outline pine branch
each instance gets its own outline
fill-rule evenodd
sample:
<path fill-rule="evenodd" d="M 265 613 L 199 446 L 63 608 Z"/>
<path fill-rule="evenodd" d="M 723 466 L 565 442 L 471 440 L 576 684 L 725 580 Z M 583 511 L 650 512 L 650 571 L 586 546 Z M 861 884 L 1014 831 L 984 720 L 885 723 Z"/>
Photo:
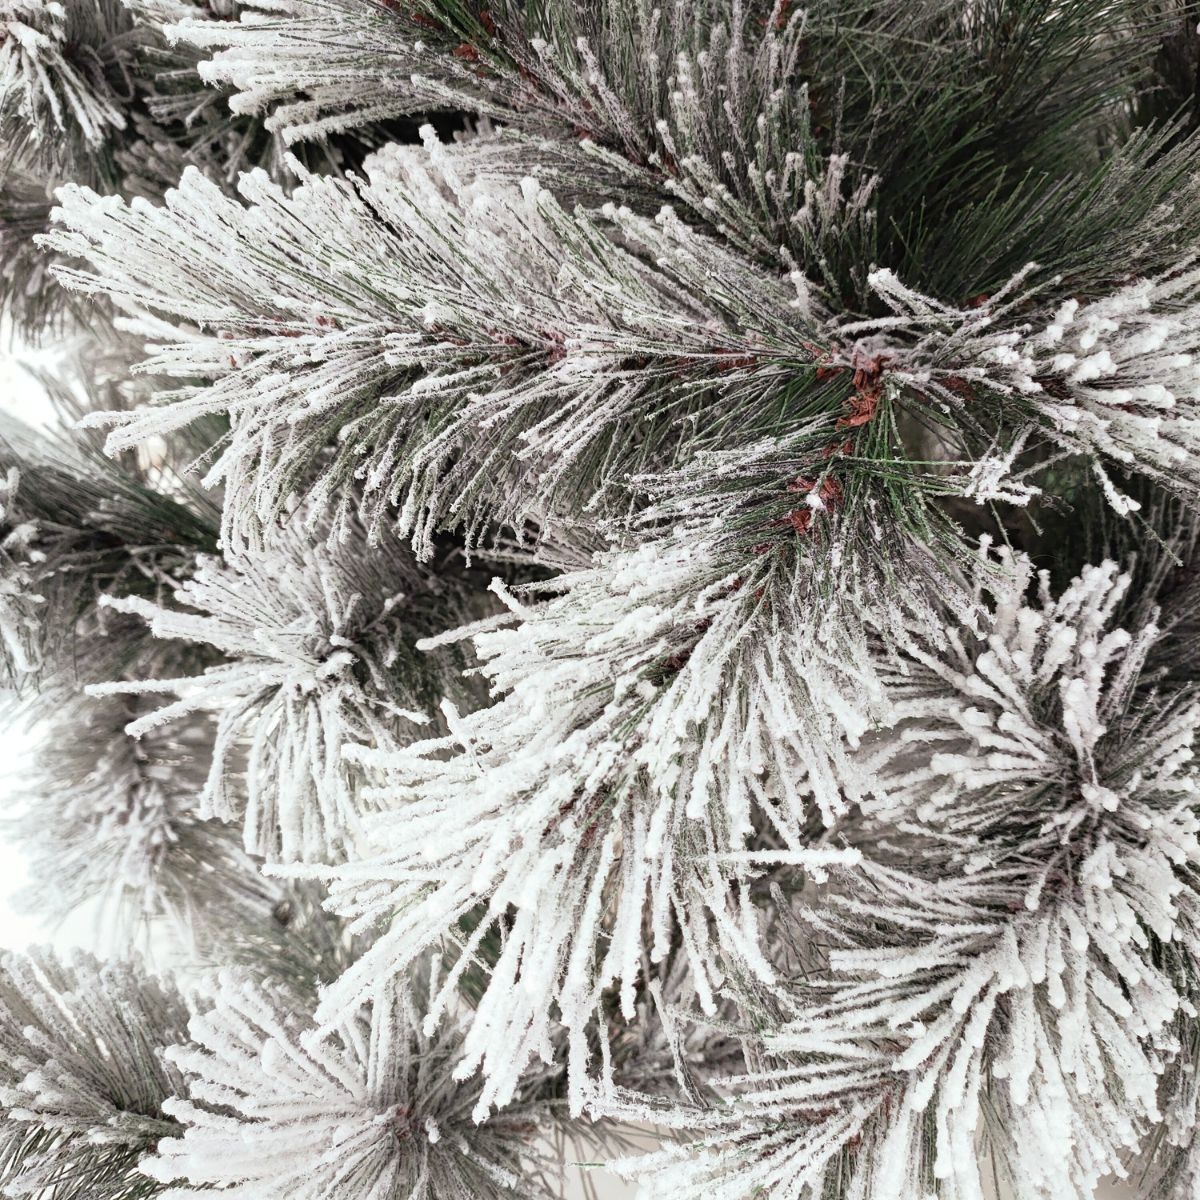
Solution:
<path fill-rule="evenodd" d="M 198 553 L 214 546 L 216 533 L 212 503 L 181 486 L 169 468 L 144 474 L 107 460 L 86 442 L 39 435 L 10 423 L 0 443 L 0 464 L 8 473 L 8 493 L 1 525 L 5 541 L 4 590 L 21 612 L 5 625 L 9 682 L 16 687 L 29 679 L 48 692 L 62 687 L 72 692 L 79 682 L 122 672 L 143 650 L 132 622 L 116 629 L 101 609 L 101 597 L 116 592 L 155 597 L 191 572 Z M 98 641 L 96 631 L 105 629 L 112 636 Z"/>
<path fill-rule="evenodd" d="M 369 0 L 323 0 L 318 4 L 268 4 L 236 25 L 183 22 L 172 33 L 198 46 L 224 48 L 200 69 L 206 77 L 237 88 L 236 111 L 270 113 L 265 122 L 293 143 L 375 120 L 450 109 L 501 122 L 511 139 L 497 148 L 512 163 L 536 161 L 543 183 L 597 205 L 616 191 L 642 193 L 652 212 L 654 195 L 671 201 L 745 253 L 775 266 L 813 257 L 812 272 L 839 288 L 850 285 L 850 263 L 869 254 L 871 178 L 817 148 L 801 66 L 807 48 L 808 20 L 785 5 L 674 4 L 657 10 L 639 4 L 557 5 L 384 4 Z M 512 176 L 501 160 L 492 169 Z M 848 219 L 830 220 L 843 207 Z"/>
<path fill-rule="evenodd" d="M 201 818 L 243 823 L 246 851 L 268 859 L 326 861 L 342 856 L 356 841 L 362 816 L 374 807 L 360 774 L 342 761 L 342 746 L 362 740 L 381 747 L 404 743 L 429 721 L 438 696 L 454 687 L 433 661 L 418 657 L 413 644 L 430 627 L 464 612 L 461 598 L 389 541 L 368 551 L 362 532 L 347 528 L 340 543 L 315 548 L 299 536 L 277 540 L 266 553 L 228 560 L 206 559 L 174 595 L 179 607 L 160 606 L 135 596 L 106 597 L 106 607 L 144 620 L 155 638 L 175 639 L 216 651 L 224 660 L 194 676 L 97 683 L 87 689 L 92 696 L 171 694 L 178 698 L 131 721 L 125 730 L 138 740 L 180 717 L 209 712 L 217 722 L 211 765 L 196 808 Z"/>
<path fill-rule="evenodd" d="M 793 1015 L 765 1041 L 779 1060 L 763 1073 L 729 1081 L 739 1119 L 715 1130 L 686 1162 L 669 1150 L 643 1164 L 658 1192 L 682 1196 L 706 1182 L 722 1197 L 796 1181 L 798 1196 L 820 1196 L 836 1177 L 846 1194 L 896 1200 L 935 1186 L 980 1189 L 982 1135 L 1017 1196 L 1056 1190 L 1087 1195 L 1146 1146 L 1159 1119 L 1161 1054 L 1177 1016 L 1188 1012 L 1197 934 L 1194 890 L 1197 843 L 1191 758 L 1196 720 L 1194 693 L 1160 697 L 1139 687 L 1138 674 L 1158 633 L 1152 626 L 1131 634 L 1110 624 L 1128 582 L 1109 564 L 1086 571 L 1059 599 L 1025 603 L 1029 564 L 1014 562 L 1011 582 L 993 593 L 977 638 L 897 664 L 902 723 L 863 751 L 879 773 L 880 789 L 844 831 L 863 859 L 831 866 L 829 885 L 801 918 L 828 950 L 827 968 L 786 994 Z"/>
<path fill-rule="evenodd" d="M 747 884 L 764 862 L 817 872 L 845 852 L 812 832 L 814 812 L 831 824 L 874 788 L 870 774 L 857 775 L 848 749 L 889 709 L 867 647 L 904 633 L 903 611 L 926 612 L 939 582 L 951 601 L 955 580 L 928 562 L 923 596 L 916 539 L 909 540 L 907 592 L 875 571 L 876 554 L 859 550 L 889 526 L 863 527 L 817 482 L 770 497 L 784 516 L 746 515 L 744 492 L 718 493 L 709 515 L 696 511 L 696 492 L 680 484 L 694 522 L 515 595 L 494 583 L 511 614 L 422 644 L 432 650 L 451 637 L 471 637 L 495 704 L 465 715 L 443 703 L 449 734 L 400 748 L 350 748 L 354 760 L 384 773 L 376 794 L 385 810 L 367 820 L 357 859 L 332 872 L 331 904 L 359 928 L 380 930 L 376 943 L 324 996 L 317 1018 L 325 1023 L 361 1001 L 374 980 L 400 972 L 464 918 L 472 922 L 470 937 L 434 1008 L 438 1012 L 489 933 L 498 929 L 502 941 L 464 1044 L 464 1070 L 482 1069 L 488 1080 L 482 1103 L 505 1103 L 525 1064 L 549 1035 L 552 1007 L 575 1037 L 571 1052 L 581 1070 L 584 1033 L 610 984 L 618 991 L 623 1017 L 632 1020 L 643 963 L 659 961 L 677 936 L 683 941 L 700 1007 L 715 1012 L 714 990 L 733 962 L 752 979 L 773 982 Z M 897 612 L 869 623 L 884 588 L 897 597 Z M 770 850 L 747 846 L 757 829 L 777 839 Z M 523 1029 L 519 1041 L 499 1030 Z"/>
<path fill-rule="evenodd" d="M 184 1042 L 188 1010 L 171 985 L 143 973 L 136 964 L 102 963 L 82 952 L 63 962 L 44 950 L 26 956 L 6 954 L 0 968 L 0 1176 L 6 1195 L 62 1200 L 85 1195 L 96 1200 L 140 1200 L 161 1190 L 139 1170 L 142 1160 L 180 1126 L 164 1112 L 169 1098 L 183 1093 L 183 1075 L 161 1055 L 166 1047 Z"/>
<path fill-rule="evenodd" d="M 282 143 L 252 118 L 229 119 L 226 93 L 204 85 L 196 71 L 198 56 L 192 49 L 167 43 L 164 26 L 196 15 L 234 17 L 237 0 L 7 0 L 0 8 L 0 137 L 6 147 L 0 177 L 0 275 L 6 282 L 0 310 L 10 312 L 24 338 L 39 341 L 68 326 L 68 318 L 85 325 L 92 324 L 48 278 L 49 258 L 34 247 L 54 190 L 66 182 L 86 183 L 106 194 L 143 195 L 159 199 L 189 164 L 231 190 L 241 171 L 263 167 L 279 178 L 287 177 Z M 362 158 L 353 137 L 299 152 L 313 167 L 336 168 L 348 154 L 352 163 Z"/>
<path fill-rule="evenodd" d="M 32 881 L 18 898 L 26 910 L 56 923 L 91 912 L 97 942 L 121 952 L 138 943 L 149 953 L 157 938 L 151 924 L 165 920 L 175 945 L 202 948 L 227 935 L 229 927 L 270 906 L 271 889 L 259 880 L 257 865 L 241 852 L 235 832 L 218 822 L 200 819 L 193 811 L 211 756 L 212 730 L 203 724 L 165 726 L 136 741 L 123 730 L 148 707 L 121 697 L 100 701 L 79 698 L 56 712 L 43 736 L 32 777 L 6 803 L 9 833 L 27 860 Z"/>
<path fill-rule="evenodd" d="M 146 1166 L 153 1178 L 169 1184 L 162 1198 L 173 1200 L 214 1192 L 247 1198 L 285 1193 L 299 1200 L 320 1200 L 331 1195 L 426 1195 L 459 1200 L 555 1196 L 554 1167 L 538 1150 L 536 1135 L 555 1122 L 554 1106 L 540 1097 L 558 1069 L 547 1067 L 529 1078 L 518 1100 L 503 1113 L 481 1123 L 473 1111 L 475 1089 L 453 1079 L 454 1032 L 430 1035 L 421 1028 L 421 984 L 413 992 L 381 986 L 367 1009 L 321 1039 L 285 999 L 228 977 L 214 1010 L 192 1021 L 193 1047 L 170 1055 L 190 1079 L 190 1099 L 168 1106 L 185 1127 L 181 1137 L 160 1142 L 158 1156 Z"/>
<path fill-rule="evenodd" d="M 1003 452 L 976 458 L 964 495 L 1024 504 L 1037 490 L 1021 482 L 1012 487 L 1003 482 L 1034 433 L 1065 453 L 1085 457 L 1111 507 L 1121 516 L 1137 510 L 1137 501 L 1116 491 L 1105 464 L 1141 474 L 1186 496 L 1194 490 L 1197 468 L 1191 408 L 1198 376 L 1194 358 L 1194 308 L 1200 276 L 1187 257 L 1165 276 L 1136 280 L 1091 302 L 1068 298 L 1049 316 L 1032 316 L 1031 308 L 1047 299 L 1025 285 L 1032 266 L 972 309 L 954 309 L 908 288 L 887 271 L 873 273 L 870 284 L 894 315 L 842 328 L 857 337 L 850 359 L 874 356 L 894 384 L 925 401 L 954 421 L 960 415 L 969 421 L 962 432 L 970 438 L 973 426 Z M 1055 278 L 1047 286 L 1057 292 L 1063 280 Z"/>
<path fill-rule="evenodd" d="M 399 502 L 399 528 L 427 556 L 436 529 L 464 524 L 471 543 L 487 528 L 521 523 L 525 514 L 602 504 L 615 476 L 679 459 L 704 412 L 745 399 L 761 412 L 779 414 L 797 373 L 811 372 L 819 301 L 801 279 L 764 276 L 665 215 L 657 224 L 613 208 L 599 221 L 566 213 L 536 185 L 498 195 L 471 180 L 473 153 L 430 145 L 425 153 L 396 149 L 376 162 L 366 182 L 312 179 L 289 198 L 260 175 L 243 179 L 251 209 L 230 203 L 192 172 L 164 210 L 120 207 L 83 192 L 64 192 L 61 219 L 69 229 L 48 240 L 60 252 L 88 258 L 97 273 L 58 272 L 69 287 L 104 293 L 129 312 L 162 314 L 212 331 L 163 348 L 145 368 L 166 375 L 208 376 L 212 385 L 162 394 L 147 412 L 112 417 L 111 452 L 175 430 L 204 414 L 231 413 L 231 436 L 208 476 L 228 488 L 224 537 L 230 546 L 254 545 L 298 490 L 310 494 L 314 515 L 333 504 L 343 512 L 363 479 L 361 513 L 373 532 Z M 231 270 L 239 248 L 251 236 L 259 246 L 255 271 Z M 830 397 L 829 424 L 842 408 Z"/>
<path fill-rule="evenodd" d="M 3 33 L 0 50 L 0 125 L 9 154 L 61 166 L 98 153 L 110 137 L 126 127 L 120 60 L 124 43 L 130 40 L 134 22 L 119 0 L 43 4 L 33 0 L 6 0 L 0 14 Z"/>
<path fill-rule="evenodd" d="M 314 1007 L 321 989 L 333 982 L 361 955 L 369 940 L 348 934 L 344 921 L 324 909 L 328 891 L 319 884 L 302 881 L 282 883 L 267 903 L 240 911 L 239 918 L 222 927 L 223 939 L 209 945 L 203 961 L 215 968 L 231 967 L 271 988 L 291 990 L 305 1007 Z"/>

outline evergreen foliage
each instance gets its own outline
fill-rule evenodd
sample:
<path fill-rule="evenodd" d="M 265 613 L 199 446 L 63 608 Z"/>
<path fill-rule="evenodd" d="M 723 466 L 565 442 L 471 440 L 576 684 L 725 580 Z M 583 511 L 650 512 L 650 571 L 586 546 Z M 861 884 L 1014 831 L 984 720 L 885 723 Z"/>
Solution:
<path fill-rule="evenodd" d="M 1098 1200 L 1114 1179 L 1140 1200 L 1200 1196 L 1200 791 L 1193 743 L 1200 725 L 1200 4 L 1172 0 L 0 0 L 0 316 L 24 341 L 71 348 L 41 383 L 55 403 L 49 430 L 0 426 L 0 654 L 7 716 L 40 739 L 39 764 L 4 798 L 4 825 L 34 868 L 26 903 L 48 921 L 95 920 L 108 961 L 38 951 L 0 963 L 0 1193 L 33 1199 L 359 1200 L 597 1196 L 615 1174 L 657 1200 Z M 151 977 L 135 948 L 179 980 Z"/>
<path fill-rule="evenodd" d="M 0 1156 L 7 1195 L 47 1197 L 57 1200 L 86 1195 L 103 1200 L 137 1200 L 155 1192 L 139 1165 L 161 1139 L 179 1129 L 163 1107 L 184 1085 L 179 1071 L 162 1057 L 162 1049 L 186 1038 L 187 1008 L 174 987 L 145 973 L 135 962 L 103 963 L 82 952 L 66 962 L 39 950 L 27 956 L 6 955 L 0 964 Z"/>

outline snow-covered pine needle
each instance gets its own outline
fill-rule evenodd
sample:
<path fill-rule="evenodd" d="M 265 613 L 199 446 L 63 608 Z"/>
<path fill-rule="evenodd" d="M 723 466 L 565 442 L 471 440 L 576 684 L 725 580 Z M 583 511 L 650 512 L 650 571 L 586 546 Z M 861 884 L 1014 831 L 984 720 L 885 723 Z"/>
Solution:
<path fill-rule="evenodd" d="M 766 1036 L 762 1068 L 728 1083 L 730 1107 L 686 1153 L 670 1149 L 621 1167 L 658 1196 L 775 1194 L 816 1199 L 837 1179 L 840 1195 L 900 1200 L 940 1187 L 946 1194 L 982 1196 L 989 1157 L 1016 1195 L 1093 1195 L 1101 1178 L 1126 1175 L 1132 1160 L 1152 1145 L 1165 1109 L 1187 1101 L 1187 1071 L 1170 1073 L 1176 1095 L 1163 1094 L 1163 1074 L 1181 1052 L 1177 1021 L 1195 1014 L 1194 964 L 1200 945 L 1195 875 L 1200 860 L 1193 747 L 1200 703 L 1194 693 L 1159 696 L 1139 673 L 1157 633 L 1153 626 L 1127 632 L 1115 619 L 1129 581 L 1110 562 L 1087 570 L 1057 598 L 1029 599 L 1030 565 L 1010 558 L 1007 583 L 990 583 L 980 635 L 955 637 L 951 649 L 913 654 L 893 682 L 901 716 L 894 729 L 861 751 L 879 773 L 880 790 L 844 828 L 845 840 L 862 858 L 831 866 L 830 879 L 798 917 L 827 950 L 826 967 L 779 991 L 787 1018 Z"/>
<path fill-rule="evenodd" d="M 532 1074 L 510 1109 L 481 1125 L 473 1113 L 478 1088 L 453 1081 L 451 1071 L 457 1045 L 453 1027 L 428 1037 L 421 1029 L 420 988 L 415 992 L 380 985 L 369 1006 L 320 1039 L 290 998 L 226 974 L 214 1009 L 192 1019 L 192 1046 L 169 1051 L 171 1065 L 187 1074 L 189 1099 L 175 1099 L 166 1106 L 183 1127 L 182 1135 L 159 1143 L 157 1156 L 144 1164 L 145 1172 L 165 1185 L 161 1200 L 182 1200 L 212 1195 L 239 1200 L 326 1200 L 337 1195 L 386 1200 L 402 1196 L 449 1200 L 510 1200 L 554 1197 L 554 1164 L 538 1142 L 558 1118 L 553 1093 L 558 1067 Z"/>
<path fill-rule="evenodd" d="M 224 660 L 193 676 L 99 683 L 88 688 L 93 696 L 170 694 L 176 698 L 133 719 L 125 728 L 134 738 L 147 735 L 182 715 L 212 713 L 217 729 L 211 765 L 196 806 L 200 817 L 243 822 L 245 849 L 268 859 L 326 861 L 343 856 L 357 837 L 362 813 L 372 805 L 360 772 L 342 760 L 342 746 L 355 742 L 387 747 L 408 740 L 433 716 L 442 687 L 434 660 L 416 654 L 414 643 L 437 622 L 460 612 L 455 595 L 393 542 L 381 551 L 367 551 L 361 529 L 357 539 L 312 546 L 293 529 L 256 556 L 205 560 L 175 594 L 176 606 L 156 605 L 136 597 L 106 598 L 106 606 L 145 620 L 155 637 L 182 640 L 217 651 Z"/>
<path fill-rule="evenodd" d="M 197 815 L 196 808 L 209 766 L 214 729 L 207 717 L 193 718 L 153 728 L 135 739 L 124 728 L 151 709 L 145 698 L 118 696 L 101 699 L 76 697 L 47 718 L 36 762 L 5 802 L 6 834 L 26 857 L 31 881 L 17 898 L 23 908 L 55 923 L 71 920 L 78 929 L 88 910 L 96 944 L 121 953 L 136 943 L 150 957 L 154 942 L 169 938 L 178 946 L 202 947 L 228 934 L 228 927 L 270 907 L 274 890 L 259 878 L 258 865 L 242 852 L 237 830 Z"/>
<path fill-rule="evenodd" d="M 158 349 L 144 369 L 211 384 L 160 394 L 151 408 L 111 415 L 110 452 L 174 432 L 206 415 L 229 413 L 232 427 L 206 479 L 226 486 L 224 537 L 230 550 L 255 545 L 298 490 L 307 494 L 312 515 L 357 506 L 372 531 L 392 522 L 428 557 L 438 528 L 465 524 L 468 534 L 606 499 L 630 470 L 668 466 L 703 426 L 703 414 L 744 396 L 757 412 L 778 412 L 780 392 L 813 362 L 814 300 L 802 278 L 756 271 L 664 210 L 655 221 L 609 205 L 601 216 L 567 212 L 531 178 L 518 189 L 475 180 L 476 143 L 446 148 L 429 139 L 425 148 L 393 147 L 368 162 L 366 180 L 311 177 L 288 195 L 259 171 L 241 179 L 248 208 L 227 198 L 195 171 L 187 171 L 163 209 L 64 188 L 56 215 L 63 227 L 45 241 L 61 254 L 87 259 L 94 271 L 56 269 L 65 284 L 88 294 L 107 294 L 157 340 L 170 318 L 185 340 Z M 258 247 L 251 266 L 237 250 L 247 237 Z M 831 425 L 841 405 L 829 401 Z"/>
<path fill-rule="evenodd" d="M 6 1196 L 62 1200 L 79 1195 L 82 1180 L 90 1200 L 138 1200 L 148 1192 L 138 1164 L 163 1139 L 181 1130 L 163 1109 L 169 1098 L 183 1094 L 183 1074 L 162 1056 L 165 1049 L 185 1042 L 189 1011 L 172 985 L 145 973 L 137 963 L 102 963 L 81 951 L 62 959 L 40 948 L 25 955 L 7 953 L 0 960 L 0 1186 Z"/>

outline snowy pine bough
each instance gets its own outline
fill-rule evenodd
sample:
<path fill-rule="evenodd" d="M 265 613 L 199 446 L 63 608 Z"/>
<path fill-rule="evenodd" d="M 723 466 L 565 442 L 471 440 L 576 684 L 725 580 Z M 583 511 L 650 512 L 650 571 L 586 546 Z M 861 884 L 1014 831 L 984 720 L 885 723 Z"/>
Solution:
<path fill-rule="evenodd" d="M 54 410 L 46 430 L 0 416 L 0 653 L 6 724 L 29 731 L 38 759 L 5 794 L 0 822 L 32 873 L 18 904 L 90 942 L 87 953 L 37 949 L 0 959 L 0 1195 L 37 1200 L 485 1200 L 616 1196 L 625 1185 L 647 1200 L 1188 1200 L 1200 1186 L 1200 252 L 1200 4 L 1184 0 L 140 0 L 0 0 L 0 313 L 5 329 L 58 355 L 40 379 Z"/>

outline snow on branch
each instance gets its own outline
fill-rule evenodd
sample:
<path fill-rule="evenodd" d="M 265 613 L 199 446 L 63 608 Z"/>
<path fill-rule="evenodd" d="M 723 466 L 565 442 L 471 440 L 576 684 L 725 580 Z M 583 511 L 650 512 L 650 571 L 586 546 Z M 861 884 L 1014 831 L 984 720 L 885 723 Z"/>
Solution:
<path fill-rule="evenodd" d="M 4 800 L 9 835 L 28 861 L 31 881 L 18 896 L 22 907 L 57 922 L 85 913 L 91 904 L 98 941 L 118 952 L 138 943 L 150 950 L 151 924 L 166 919 L 169 936 L 186 946 L 208 946 L 226 925 L 270 906 L 271 889 L 259 879 L 258 865 L 242 852 L 236 831 L 217 821 L 201 819 L 195 809 L 210 762 L 213 730 L 207 718 L 156 727 L 140 738 L 132 738 L 124 728 L 151 708 L 145 698 L 118 696 L 100 700 L 76 697 L 52 713 L 30 778 Z"/>
<path fill-rule="evenodd" d="M 556 1012 L 580 1038 L 610 984 L 629 1018 L 645 960 L 658 961 L 681 938 L 701 1006 L 711 1013 L 728 964 L 770 982 L 749 882 L 771 862 L 817 873 L 856 854 L 823 842 L 820 821 L 831 825 L 873 787 L 869 776 L 857 774 L 850 748 L 888 709 L 865 648 L 873 635 L 861 626 L 843 641 L 819 636 L 837 622 L 812 611 L 815 552 L 735 557 L 719 519 L 598 557 L 593 566 L 561 575 L 544 589 L 513 594 L 494 584 L 512 613 L 508 621 L 468 631 L 495 702 L 469 714 L 444 704 L 448 734 L 396 750 L 350 748 L 353 759 L 383 773 L 373 792 L 387 810 L 367 820 L 359 858 L 332 872 L 331 905 L 366 929 L 389 921 L 375 945 L 326 993 L 318 1018 L 326 1023 L 361 1001 L 374 980 L 396 974 L 477 907 L 483 912 L 464 954 L 496 924 L 504 929 L 503 947 L 464 1043 L 464 1073 L 481 1066 L 489 1078 L 480 1107 L 505 1103 L 527 1061 L 547 1052 Z M 744 853 L 752 837 L 765 836 L 760 853 Z"/>
<path fill-rule="evenodd" d="M 320 1039 L 287 998 L 227 974 L 213 1009 L 191 1021 L 192 1045 L 169 1052 L 172 1067 L 186 1072 L 190 1098 L 170 1101 L 167 1109 L 183 1126 L 182 1136 L 160 1141 L 157 1156 L 145 1164 L 146 1174 L 167 1185 L 161 1200 L 217 1195 L 246 1200 L 266 1200 L 283 1195 L 299 1200 L 321 1200 L 347 1194 L 381 1200 L 397 1196 L 457 1197 L 484 1200 L 556 1196 L 551 1178 L 558 1163 L 536 1142 L 558 1119 L 552 1096 L 557 1067 L 531 1074 L 511 1108 L 480 1125 L 473 1114 L 475 1088 L 456 1082 L 451 1074 L 457 1036 L 453 1028 L 430 1037 L 421 1031 L 421 985 L 416 993 L 381 985 L 369 1006 Z"/>
<path fill-rule="evenodd" d="M 1193 879 L 1200 856 L 1193 751 L 1197 696 L 1160 696 L 1139 676 L 1156 629 L 1125 630 L 1116 620 L 1129 581 L 1110 562 L 1087 570 L 1055 600 L 1043 580 L 1037 601 L 1028 598 L 1029 564 L 1008 559 L 1008 582 L 987 586 L 987 614 L 976 635 L 953 638 L 950 650 L 913 653 L 896 683 L 906 694 L 895 729 L 861 751 L 880 769 L 880 785 L 844 833 L 861 858 L 830 867 L 830 880 L 795 918 L 828 948 L 826 969 L 780 990 L 785 1022 L 766 1036 L 766 1067 L 727 1084 L 733 1108 L 687 1156 L 671 1150 L 621 1166 L 663 1196 L 733 1196 L 794 1181 L 797 1196 L 819 1198 L 832 1177 L 843 1180 L 847 1195 L 899 1200 L 921 1193 L 929 1178 L 964 1195 L 983 1195 L 984 1142 L 1017 1194 L 1091 1195 L 1102 1177 L 1125 1175 L 1131 1159 L 1148 1148 L 1162 1115 L 1163 1067 L 1177 1054 L 1176 1021 L 1195 1010 L 1190 968 L 1200 947 Z"/>
<path fill-rule="evenodd" d="M 94 695 L 173 695 L 177 698 L 130 721 L 126 731 L 139 738 L 186 714 L 212 713 L 218 724 L 211 765 L 197 805 L 200 817 L 243 822 L 246 850 L 267 858 L 322 860 L 342 855 L 358 834 L 360 818 L 369 805 L 359 773 L 342 761 L 342 746 L 356 741 L 388 747 L 428 721 L 443 690 L 434 660 L 415 654 L 414 643 L 422 633 L 459 613 L 455 598 L 394 543 L 388 553 L 361 553 L 365 541 L 312 546 L 293 530 L 255 557 L 208 560 L 175 593 L 176 606 L 156 605 L 135 597 L 107 599 L 108 607 L 142 618 L 156 637 L 182 640 L 219 652 L 224 660 L 194 676 L 99 683 L 88 690 Z"/>
<path fill-rule="evenodd" d="M 437 527 L 463 522 L 471 532 L 545 508 L 561 497 L 600 498 L 656 444 L 673 456 L 694 432 L 699 412 L 749 389 L 764 408 L 816 354 L 804 332 L 815 317 L 804 281 L 761 273 L 683 225 L 666 209 L 656 222 L 613 207 L 599 219 L 566 212 L 535 182 L 497 191 L 472 180 L 472 150 L 431 144 L 423 150 L 397 146 L 373 160 L 367 181 L 312 177 L 288 196 L 260 172 L 243 177 L 244 208 L 190 170 L 161 210 L 69 188 L 61 192 L 60 231 L 46 239 L 58 252 L 88 259 L 95 272 L 58 270 L 70 287 L 111 296 L 123 310 L 180 321 L 181 342 L 158 348 L 145 370 L 213 382 L 159 395 L 148 409 L 112 415 L 111 452 L 172 432 L 206 414 L 229 413 L 233 427 L 207 479 L 226 483 L 225 538 L 231 549 L 253 543 L 299 488 L 309 492 L 313 514 L 352 503 L 353 481 L 361 481 L 361 510 L 372 530 L 391 519 L 428 556 Z M 148 336 L 163 337 L 162 321 L 142 319 Z M 654 439 L 625 437 L 633 428 L 661 430 Z"/>
<path fill-rule="evenodd" d="M 848 167 L 847 157 L 818 151 L 803 70 L 808 14 L 781 1 L 770 16 L 753 13 L 752 7 L 674 3 L 650 10 L 639 4 L 606 5 L 603 12 L 499 3 L 477 13 L 442 4 L 382 5 L 366 0 L 328 0 L 317 7 L 289 0 L 248 3 L 239 22 L 181 21 L 169 35 L 217 53 L 200 67 L 204 77 L 235 89 L 234 111 L 269 114 L 265 123 L 293 142 L 410 114 L 449 108 L 497 121 L 507 132 L 499 147 L 507 161 L 534 164 L 547 183 L 583 194 L 610 195 L 629 189 L 667 196 L 742 251 L 770 263 L 801 264 L 814 280 L 833 284 L 842 272 L 836 249 L 870 234 L 873 179 Z"/>
<path fill-rule="evenodd" d="M 27 139 L 37 144 L 38 153 L 55 155 L 63 138 L 78 137 L 94 151 L 116 130 L 124 129 L 126 122 L 121 103 L 104 74 L 102 54 L 109 39 L 128 31 L 132 23 L 117 0 L 102 0 L 90 5 L 58 0 L 2 0 L 0 7 L 0 125 L 16 144 Z"/>
<path fill-rule="evenodd" d="M 219 511 L 208 499 L 185 487 L 165 465 L 154 473 L 110 462 L 83 438 L 57 434 L 41 435 L 10 422 L 0 429 L 0 468 L 8 476 L 0 488 L 0 632 L 5 648 L 7 683 L 35 705 L 73 693 L 82 681 L 110 677 L 140 653 L 142 667 L 161 666 L 155 653 L 144 645 L 133 651 L 135 625 L 104 611 L 100 598 L 113 593 L 156 597 L 190 573 L 199 552 L 215 548 Z"/>
<path fill-rule="evenodd" d="M 0 485 L 0 531 L 4 532 L 0 546 L 0 635 L 7 672 L 13 675 L 31 674 L 41 666 L 42 623 L 39 617 L 39 607 L 45 604 L 45 597 L 36 590 L 36 565 L 45 557 L 34 545 L 38 532 L 35 524 L 18 518 L 17 494 L 20 483 L 20 471 L 15 467 L 9 467 L 6 478 Z"/>
<path fill-rule="evenodd" d="M 136 963 L 102 963 L 81 951 L 64 960 L 43 949 L 25 955 L 7 954 L 0 961 L 0 1174 L 6 1195 L 17 1197 L 62 1197 L 85 1194 L 96 1200 L 131 1200 L 147 1191 L 138 1164 L 163 1138 L 178 1132 L 180 1127 L 164 1112 L 165 1102 L 184 1088 L 182 1072 L 162 1058 L 162 1051 L 185 1041 L 189 1013 L 174 987 L 143 972 Z"/>
<path fill-rule="evenodd" d="M 873 273 L 870 285 L 896 315 L 881 321 L 849 325 L 844 332 L 864 338 L 864 349 L 889 361 L 891 373 L 944 411 L 994 423 L 997 436 L 1009 424 L 1008 444 L 975 465 L 964 494 L 1024 504 L 1028 502 L 1030 485 L 1004 479 L 1032 433 L 1069 454 L 1085 455 L 1111 507 L 1122 516 L 1138 508 L 1138 502 L 1118 491 L 1106 467 L 1142 475 L 1190 495 L 1200 482 L 1200 267 L 1187 258 L 1168 274 L 1129 282 L 1107 296 L 1084 302 L 1070 297 L 1052 311 L 1028 317 L 1025 310 L 1041 301 L 1038 292 L 1024 284 L 1032 266 L 974 309 L 958 310 L 907 288 L 889 270 Z M 998 412 L 988 417 L 989 396 L 998 398 Z"/>

